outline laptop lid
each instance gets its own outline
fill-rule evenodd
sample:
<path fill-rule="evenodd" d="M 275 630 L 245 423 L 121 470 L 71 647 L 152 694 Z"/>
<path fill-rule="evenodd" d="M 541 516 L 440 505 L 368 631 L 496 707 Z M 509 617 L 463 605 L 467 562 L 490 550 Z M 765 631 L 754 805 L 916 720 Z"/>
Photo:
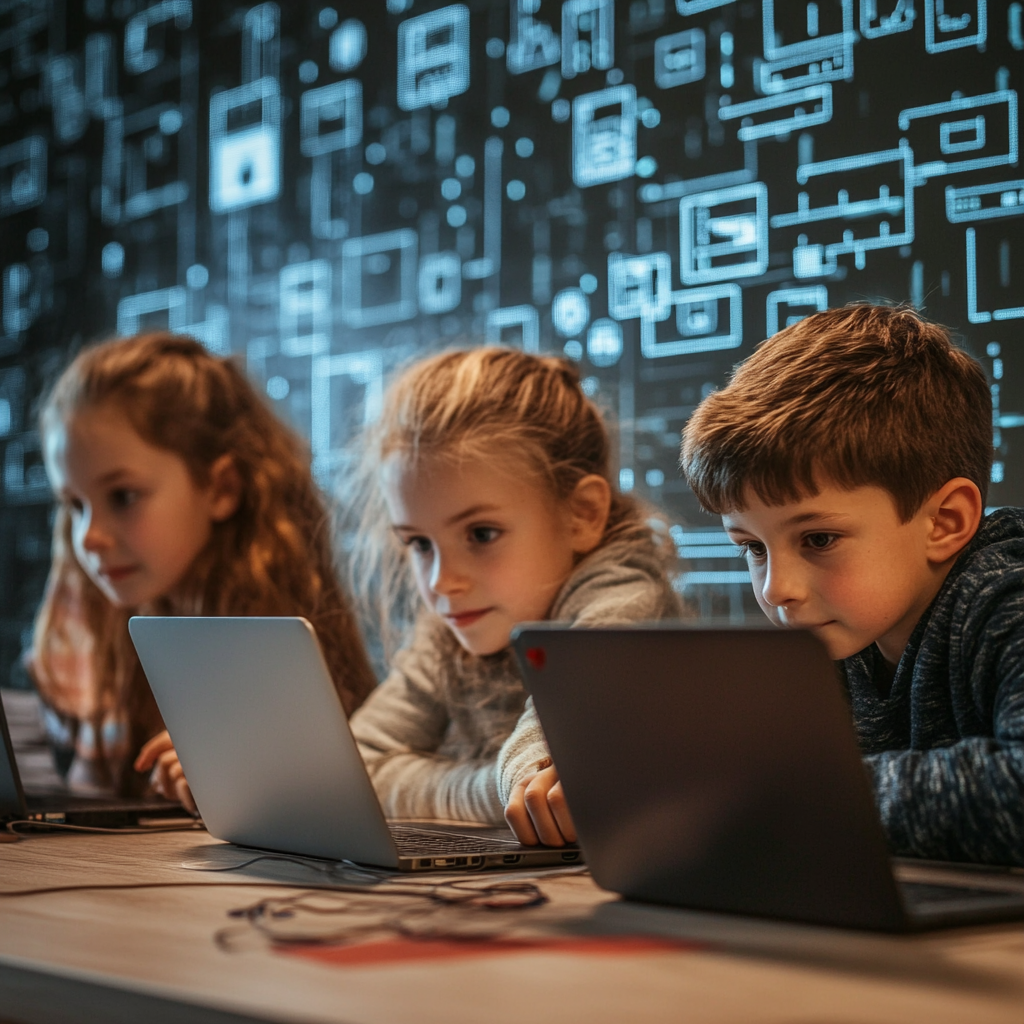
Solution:
<path fill-rule="evenodd" d="M 26 811 L 24 794 L 11 740 L 5 711 L 2 700 L 0 700 L 0 820 L 9 819 L 24 819 Z"/>
<path fill-rule="evenodd" d="M 398 855 L 311 625 L 303 618 L 147 617 L 131 618 L 130 634 L 206 826 L 213 836 L 240 844 L 334 859 L 345 859 L 388 867 L 398 866 Z"/>
<path fill-rule="evenodd" d="M 835 669 L 823 646 L 809 633 L 777 630 L 698 629 L 679 626 L 586 630 L 539 624 L 517 630 L 514 646 L 562 780 L 586 859 L 598 885 L 634 899 L 709 910 L 875 929 L 902 930 L 908 923 L 889 864 L 888 851 Z"/>

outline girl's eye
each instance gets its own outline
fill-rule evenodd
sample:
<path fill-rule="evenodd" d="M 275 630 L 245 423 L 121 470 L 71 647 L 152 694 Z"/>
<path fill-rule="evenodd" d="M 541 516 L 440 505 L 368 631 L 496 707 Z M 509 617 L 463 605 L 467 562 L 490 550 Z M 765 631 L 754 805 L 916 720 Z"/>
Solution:
<path fill-rule="evenodd" d="M 405 545 L 413 549 L 418 554 L 424 555 L 429 554 L 432 550 L 432 543 L 429 538 L 421 536 L 415 536 L 409 538 L 405 541 Z"/>
<path fill-rule="evenodd" d="M 487 526 L 477 526 L 470 529 L 470 537 L 473 542 L 479 544 L 489 544 L 496 540 L 501 534 L 501 530 L 495 527 Z"/>
<path fill-rule="evenodd" d="M 110 496 L 111 504 L 115 509 L 125 509 L 130 507 L 136 503 L 140 496 L 140 492 L 136 490 L 125 488 L 118 488 L 111 492 Z"/>
<path fill-rule="evenodd" d="M 805 536 L 805 541 L 809 547 L 818 551 L 825 550 L 832 546 L 837 539 L 837 535 L 829 533 L 812 533 Z"/>

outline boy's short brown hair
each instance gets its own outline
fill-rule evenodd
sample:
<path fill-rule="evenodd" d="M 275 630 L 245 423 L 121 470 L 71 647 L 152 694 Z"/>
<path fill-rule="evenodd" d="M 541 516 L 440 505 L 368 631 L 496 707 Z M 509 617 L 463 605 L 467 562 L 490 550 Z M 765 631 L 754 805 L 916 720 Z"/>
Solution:
<path fill-rule="evenodd" d="M 825 481 L 845 489 L 874 484 L 891 493 L 902 521 L 908 521 L 934 491 L 955 476 L 975 481 L 985 499 L 993 455 L 991 394 L 981 365 L 953 344 L 945 328 L 928 322 L 910 309 L 862 304 L 816 313 L 772 336 L 736 368 L 728 385 L 704 399 L 683 430 L 680 467 L 705 510 L 718 513 L 743 509 L 747 488 L 768 504 L 782 504 L 815 494 Z"/>

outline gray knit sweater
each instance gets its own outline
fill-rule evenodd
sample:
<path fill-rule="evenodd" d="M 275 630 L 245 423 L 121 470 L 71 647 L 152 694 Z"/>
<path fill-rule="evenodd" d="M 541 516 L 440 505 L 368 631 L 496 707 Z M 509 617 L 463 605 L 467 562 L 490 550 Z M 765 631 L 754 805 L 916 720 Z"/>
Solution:
<path fill-rule="evenodd" d="M 1024 866 L 1024 510 L 1006 508 L 987 517 L 970 545 L 962 552 L 936 598 L 915 629 L 889 687 L 881 655 L 874 645 L 842 663 L 858 733 L 883 823 L 894 853 L 928 858 Z"/>
<path fill-rule="evenodd" d="M 479 658 L 463 650 L 442 620 L 424 611 L 417 622 L 411 642 L 396 655 L 389 675 L 354 715 L 350 725 L 388 818 L 441 818 L 503 823 L 504 803 L 515 782 L 548 756 L 542 732 L 510 650 Z M 664 562 L 648 535 L 607 544 L 579 563 L 553 603 L 550 618 L 580 626 L 603 626 L 678 617 L 681 606 L 666 577 Z"/>

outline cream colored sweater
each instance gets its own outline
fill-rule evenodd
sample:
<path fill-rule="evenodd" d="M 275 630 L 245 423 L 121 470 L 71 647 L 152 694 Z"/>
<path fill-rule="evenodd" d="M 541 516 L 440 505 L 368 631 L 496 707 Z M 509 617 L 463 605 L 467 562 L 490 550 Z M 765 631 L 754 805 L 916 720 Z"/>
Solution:
<path fill-rule="evenodd" d="M 410 643 L 396 655 L 389 675 L 351 719 L 351 728 L 388 818 L 443 818 L 503 823 L 505 803 L 513 786 L 548 756 L 539 722 L 510 650 L 479 658 L 463 650 L 442 620 L 424 611 L 417 623 Z M 586 628 L 678 617 L 681 609 L 652 541 L 646 537 L 613 542 L 588 556 L 576 568 L 553 603 L 550 619 Z"/>

